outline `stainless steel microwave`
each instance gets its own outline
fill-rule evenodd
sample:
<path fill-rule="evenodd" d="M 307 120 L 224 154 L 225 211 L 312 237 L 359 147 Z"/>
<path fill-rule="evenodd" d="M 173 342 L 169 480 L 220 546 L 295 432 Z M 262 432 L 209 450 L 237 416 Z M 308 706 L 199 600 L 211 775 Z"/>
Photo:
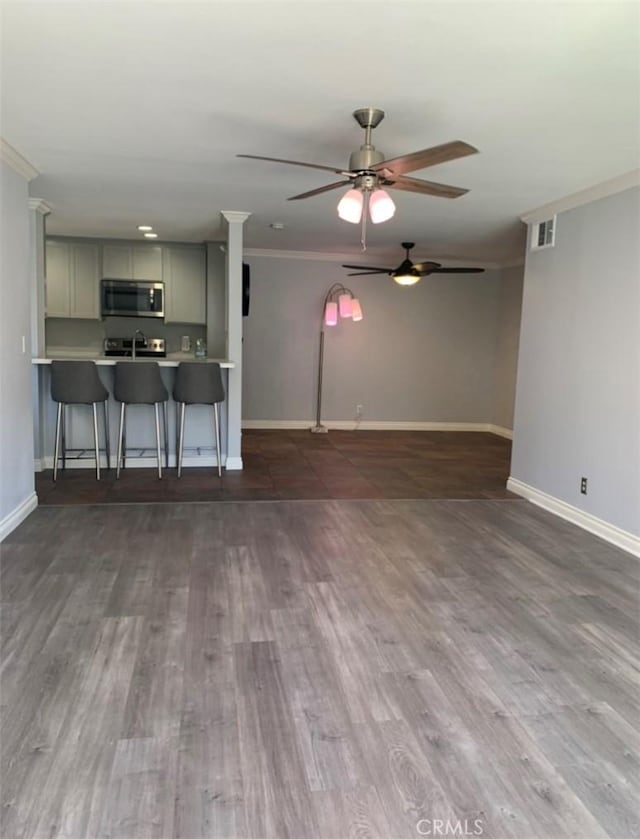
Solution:
<path fill-rule="evenodd" d="M 103 279 L 101 283 L 101 316 L 147 317 L 164 318 L 164 284 L 160 282 L 107 279 Z"/>

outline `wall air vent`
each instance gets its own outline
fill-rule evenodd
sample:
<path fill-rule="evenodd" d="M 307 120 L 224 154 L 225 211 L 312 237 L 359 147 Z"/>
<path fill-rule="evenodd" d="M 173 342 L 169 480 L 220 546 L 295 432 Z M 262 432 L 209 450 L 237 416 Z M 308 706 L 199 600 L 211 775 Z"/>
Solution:
<path fill-rule="evenodd" d="M 532 235 L 531 244 L 531 250 L 536 250 L 546 248 L 553 247 L 555 243 L 556 215 L 548 220 L 535 224 Z"/>

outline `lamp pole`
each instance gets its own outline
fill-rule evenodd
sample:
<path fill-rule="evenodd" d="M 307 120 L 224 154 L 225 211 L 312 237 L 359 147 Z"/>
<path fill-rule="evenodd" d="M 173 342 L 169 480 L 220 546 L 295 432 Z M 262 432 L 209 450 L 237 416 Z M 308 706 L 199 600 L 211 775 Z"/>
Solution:
<path fill-rule="evenodd" d="M 321 422 L 322 387 L 323 381 L 324 348 L 325 330 L 325 317 L 328 303 L 341 294 L 348 294 L 352 299 L 355 299 L 352 291 L 344 286 L 342 283 L 334 283 L 325 296 L 322 309 L 321 320 L 319 346 L 317 384 L 316 411 L 316 424 L 309 429 L 313 433 L 327 433 L 328 429 Z"/>
<path fill-rule="evenodd" d="M 322 388 L 323 365 L 324 355 L 324 339 L 325 335 L 324 324 L 324 309 L 323 311 L 323 320 L 320 332 L 319 354 L 318 373 L 316 407 L 316 424 L 310 430 L 314 433 L 327 433 L 327 428 L 321 424 L 321 410 Z"/>

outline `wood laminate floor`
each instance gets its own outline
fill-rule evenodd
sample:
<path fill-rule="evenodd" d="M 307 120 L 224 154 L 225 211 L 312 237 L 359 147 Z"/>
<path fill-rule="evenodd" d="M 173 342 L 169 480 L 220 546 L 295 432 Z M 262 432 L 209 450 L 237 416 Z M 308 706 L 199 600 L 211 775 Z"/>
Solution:
<path fill-rule="evenodd" d="M 156 469 L 128 469 L 115 481 L 115 470 L 103 471 L 101 482 L 96 482 L 93 470 L 68 468 L 53 484 L 51 470 L 36 474 L 36 489 L 40 504 L 62 504 L 212 501 L 221 500 L 260 500 L 362 498 L 496 498 L 515 497 L 505 489 L 510 463 L 511 441 L 488 433 L 446 432 L 332 431 L 325 435 L 312 434 L 308 431 L 264 431 L 244 430 L 242 439 L 243 471 L 224 472 L 220 480 L 214 468 L 187 468 L 179 481 L 175 469 L 170 469 L 159 482 Z"/>
<path fill-rule="evenodd" d="M 317 501 L 39 507 L 2 545 L 2 838 L 13 839 L 410 839 L 423 835 L 480 835 L 494 839 L 627 839 L 637 835 L 640 744 L 638 729 L 638 560 L 522 500 L 435 501 L 419 500 Z"/>

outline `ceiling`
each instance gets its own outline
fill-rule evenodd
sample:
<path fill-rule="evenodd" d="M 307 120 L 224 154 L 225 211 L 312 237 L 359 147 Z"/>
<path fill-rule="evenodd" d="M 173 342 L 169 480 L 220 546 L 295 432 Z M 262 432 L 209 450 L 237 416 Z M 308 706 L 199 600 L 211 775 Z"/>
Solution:
<path fill-rule="evenodd" d="M 364 135 L 350 114 L 358 107 L 375 106 L 386 110 L 386 118 L 374 132 L 374 143 L 388 158 L 459 138 L 479 148 L 480 154 L 411 174 L 471 189 L 456 201 L 394 191 L 397 213 L 391 221 L 368 230 L 368 256 L 399 261 L 401 240 L 416 241 L 415 257 L 485 264 L 515 263 L 523 255 L 523 212 L 637 168 L 639 151 L 639 5 L 634 2 L 348 2 L 244 2 L 3 3 L 2 8 L 2 136 L 42 173 L 31 183 L 31 194 L 55 206 L 47 227 L 54 234 L 137 238 L 136 224 L 152 224 L 162 240 L 193 241 L 222 238 L 221 209 L 252 212 L 244 230 L 247 247 L 360 254 L 358 227 L 339 220 L 335 210 L 341 190 L 291 203 L 285 198 L 338 179 L 330 173 L 235 158 L 238 152 L 344 166 Z M 285 224 L 280 232 L 269 227 L 273 221 Z"/>

